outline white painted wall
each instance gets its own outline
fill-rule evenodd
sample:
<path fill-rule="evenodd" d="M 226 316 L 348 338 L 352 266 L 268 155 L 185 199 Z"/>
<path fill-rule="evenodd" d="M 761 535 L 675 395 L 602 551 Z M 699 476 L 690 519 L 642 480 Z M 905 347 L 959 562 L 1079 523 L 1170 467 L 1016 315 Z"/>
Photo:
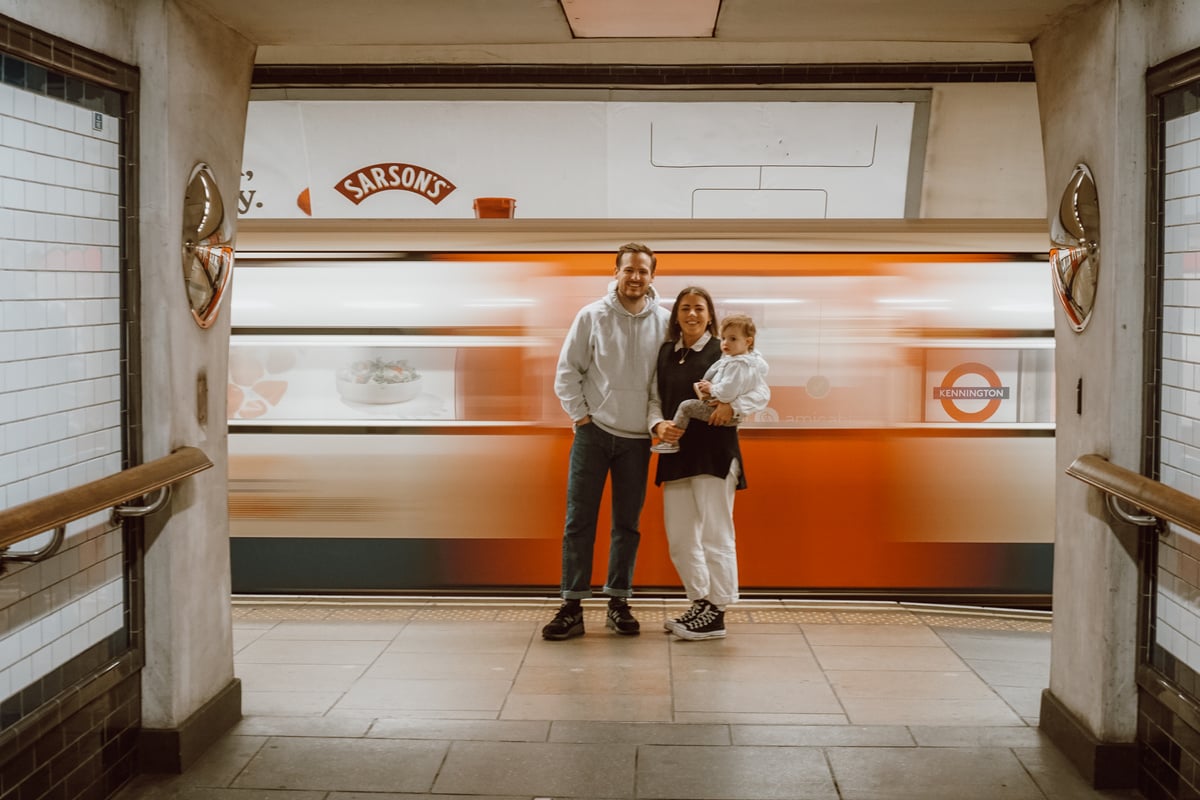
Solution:
<path fill-rule="evenodd" d="M 933 88 L 919 217 L 929 218 L 1040 218 L 1045 216 L 1044 169 L 1036 84 L 1028 83 L 984 84 L 943 84 Z"/>

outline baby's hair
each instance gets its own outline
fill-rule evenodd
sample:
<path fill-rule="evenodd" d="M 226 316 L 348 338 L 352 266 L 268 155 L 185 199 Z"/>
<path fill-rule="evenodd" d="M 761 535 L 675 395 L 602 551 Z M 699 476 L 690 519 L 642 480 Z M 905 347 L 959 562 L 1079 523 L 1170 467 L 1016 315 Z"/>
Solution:
<path fill-rule="evenodd" d="M 747 338 L 754 338 L 756 335 L 756 327 L 754 321 L 749 315 L 743 314 L 730 314 L 723 318 L 720 324 L 719 330 L 722 335 L 728 327 L 734 327 L 739 328 Z M 752 344 L 750 349 L 753 349 Z"/>

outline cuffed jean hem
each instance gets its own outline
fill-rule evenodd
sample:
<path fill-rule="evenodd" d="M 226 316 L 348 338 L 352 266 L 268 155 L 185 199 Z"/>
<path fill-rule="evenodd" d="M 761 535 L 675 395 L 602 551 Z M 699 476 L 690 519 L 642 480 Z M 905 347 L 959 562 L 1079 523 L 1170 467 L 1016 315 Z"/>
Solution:
<path fill-rule="evenodd" d="M 633 597 L 633 591 L 628 589 L 626 590 L 615 589 L 606 586 L 602 591 L 602 594 L 609 597 L 627 599 Z M 587 591 L 565 591 L 561 592 L 562 598 L 566 600 L 580 599 L 588 599 L 594 596 L 593 592 L 589 590 Z"/>

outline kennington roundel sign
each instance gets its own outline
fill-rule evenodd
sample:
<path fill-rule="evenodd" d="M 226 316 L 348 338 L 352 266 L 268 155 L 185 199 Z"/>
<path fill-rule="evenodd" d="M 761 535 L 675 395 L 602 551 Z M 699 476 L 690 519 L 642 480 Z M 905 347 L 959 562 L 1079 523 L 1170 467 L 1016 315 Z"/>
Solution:
<path fill-rule="evenodd" d="M 999 408 L 1002 400 L 1009 399 L 1010 388 L 1002 385 L 1000 378 L 992 368 L 984 364 L 976 362 L 967 362 L 951 368 L 944 377 L 941 384 L 933 388 L 933 397 L 940 401 L 945 412 L 953 419 L 960 422 L 983 422 L 992 417 Z M 986 404 L 978 411 L 964 411 L 955 402 L 959 400 L 987 400 Z M 957 381 L 967 375 L 976 376 L 983 379 L 985 386 L 957 386 Z"/>

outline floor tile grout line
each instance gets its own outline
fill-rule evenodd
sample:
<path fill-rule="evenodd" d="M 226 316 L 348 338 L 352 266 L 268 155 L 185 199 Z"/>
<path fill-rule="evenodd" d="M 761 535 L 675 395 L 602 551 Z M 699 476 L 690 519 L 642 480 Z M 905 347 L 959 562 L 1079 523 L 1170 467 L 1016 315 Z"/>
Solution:
<path fill-rule="evenodd" d="M 925 623 L 924 627 L 934 633 L 941 646 L 954 653 L 976 677 L 982 681 L 1003 704 L 1007 708 L 1019 718 L 1022 717 L 1013 706 L 993 689 L 990 683 L 983 678 L 967 660 L 960 655 L 954 647 L 937 629 Z M 364 672 L 379 661 L 388 648 L 396 643 L 406 630 L 410 629 L 416 621 L 411 617 L 401 622 L 397 631 L 386 640 L 365 640 L 374 642 L 387 641 L 379 653 L 372 658 L 370 664 L 363 666 Z M 527 663 L 527 659 L 536 636 L 536 628 L 532 627 L 523 646 L 521 663 L 517 668 L 517 675 Z M 841 699 L 841 695 L 832 689 L 829 679 L 829 671 L 818 664 L 824 684 L 830 688 L 838 699 L 842 713 L 838 714 L 849 722 L 849 716 Z M 668 642 L 667 661 L 669 668 L 669 682 L 674 683 L 675 662 Z M 802 623 L 792 623 L 794 627 L 811 651 L 812 644 L 805 632 Z M 265 637 L 269 632 L 278 628 L 285 620 L 275 620 L 259 633 L 258 638 Z M 678 723 L 679 710 L 675 705 L 676 693 L 672 692 L 671 719 Z M 505 704 L 511 698 L 516 678 L 509 680 L 505 698 Z M 439 620 L 435 623 L 441 624 L 457 622 L 457 620 Z M 498 717 L 503 717 L 503 705 L 496 713 Z M 275 641 L 302 641 L 276 639 Z M 339 692 L 343 698 L 347 692 Z M 328 717 L 328 711 L 321 716 Z M 368 620 L 368 622 L 378 622 L 378 620 Z M 342 641 L 360 641 L 358 640 L 338 640 Z M 856 624 L 847 621 L 847 625 Z"/>
<path fill-rule="evenodd" d="M 956 654 L 963 663 L 990 692 L 1001 702 L 1019 719 L 1028 727 L 1023 715 L 1002 695 L 996 690 L 995 686 L 982 675 L 977 670 L 970 660 L 962 655 L 934 628 L 933 633 L 946 644 L 949 649 Z"/>

